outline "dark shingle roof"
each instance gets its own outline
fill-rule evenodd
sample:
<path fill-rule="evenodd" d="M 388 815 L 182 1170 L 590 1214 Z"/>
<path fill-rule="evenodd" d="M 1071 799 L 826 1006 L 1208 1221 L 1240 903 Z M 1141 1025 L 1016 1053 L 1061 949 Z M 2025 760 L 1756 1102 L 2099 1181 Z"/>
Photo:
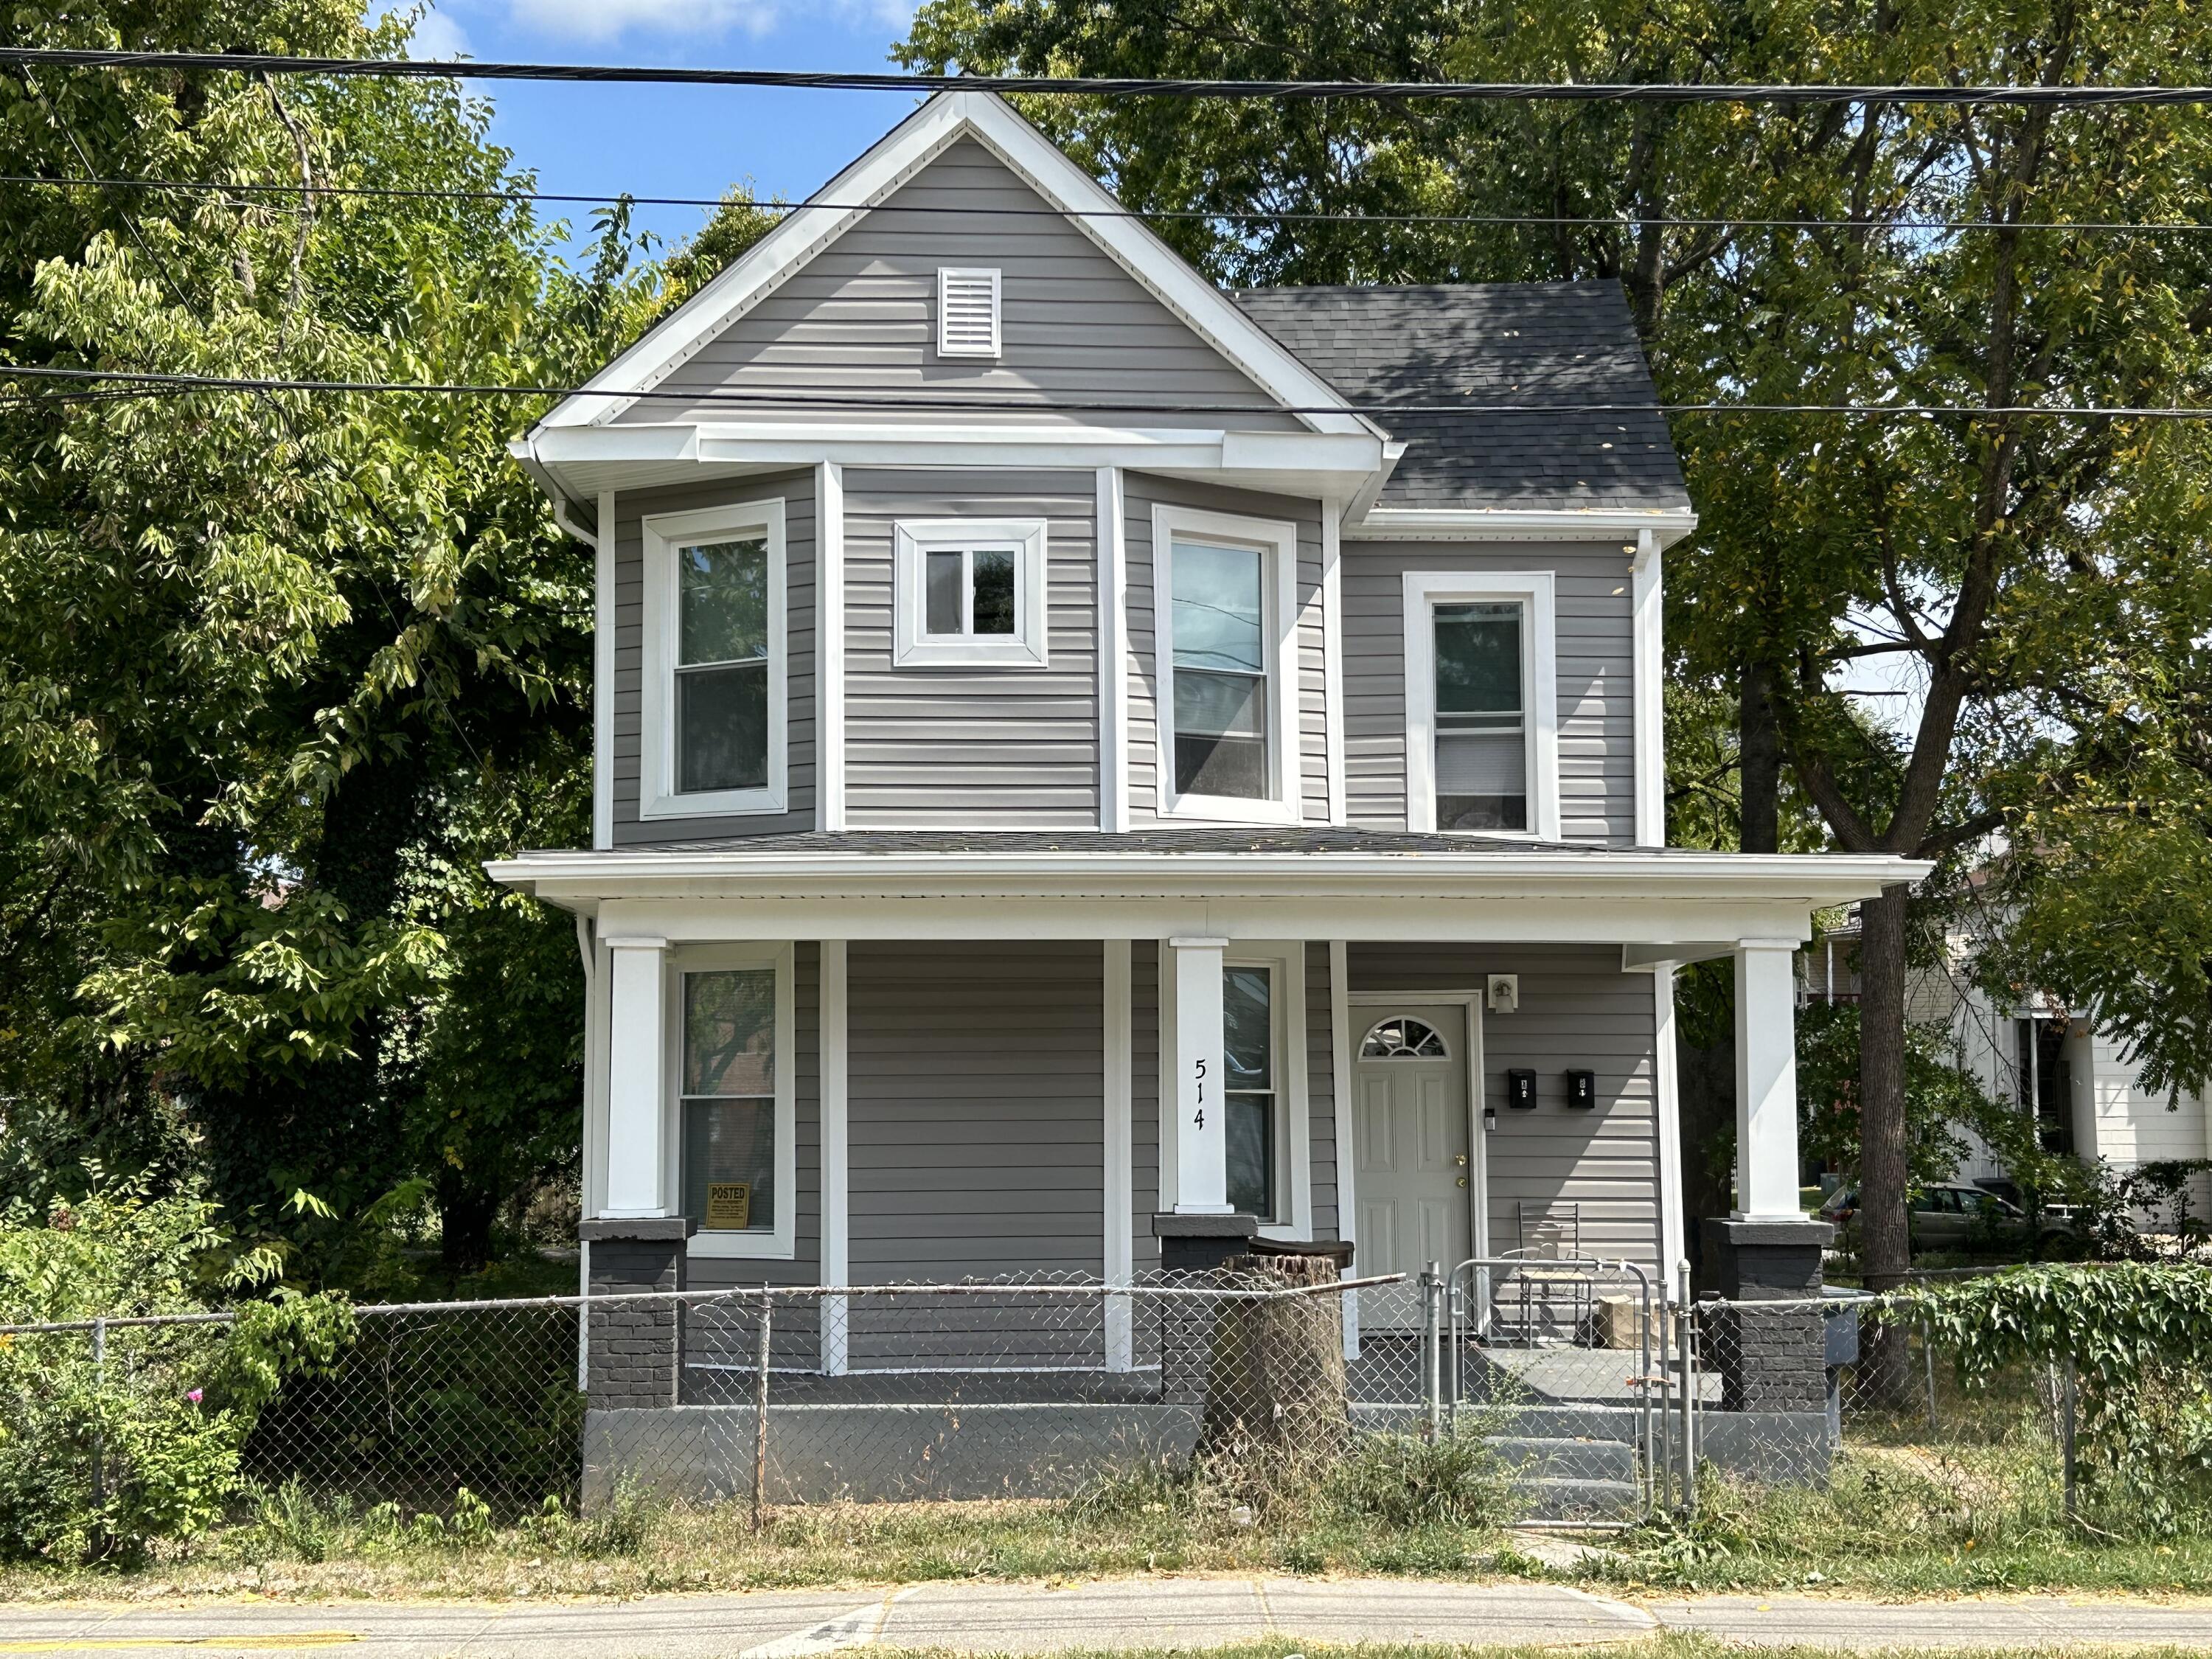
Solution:
<path fill-rule="evenodd" d="M 1656 399 L 1622 289 L 1613 281 L 1395 287 L 1311 287 L 1237 291 L 1231 296 L 1251 318 L 1358 406 L 1393 403 L 1647 403 Z M 1687 509 L 1689 502 L 1662 415 L 1657 413 L 1412 416 L 1376 413 L 1376 422 L 1410 445 L 1376 504 L 1384 507 Z"/>

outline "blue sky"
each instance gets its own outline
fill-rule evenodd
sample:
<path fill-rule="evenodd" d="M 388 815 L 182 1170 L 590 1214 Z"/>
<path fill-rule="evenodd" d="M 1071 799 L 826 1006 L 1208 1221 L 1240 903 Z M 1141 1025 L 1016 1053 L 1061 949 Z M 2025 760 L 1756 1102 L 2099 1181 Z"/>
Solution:
<path fill-rule="evenodd" d="M 750 179 L 757 195 L 797 198 L 814 190 L 915 106 L 901 94 L 501 82 L 472 86 L 495 107 L 493 136 L 550 191 L 714 198 L 732 182 Z M 864 70 L 890 70 L 887 49 L 906 32 L 912 8 L 896 0 L 440 0 L 417 27 L 413 57 Z M 672 240 L 697 228 L 702 211 L 680 208 L 639 209 L 636 222 Z M 590 208 L 550 206 L 544 211 L 587 228 Z"/>

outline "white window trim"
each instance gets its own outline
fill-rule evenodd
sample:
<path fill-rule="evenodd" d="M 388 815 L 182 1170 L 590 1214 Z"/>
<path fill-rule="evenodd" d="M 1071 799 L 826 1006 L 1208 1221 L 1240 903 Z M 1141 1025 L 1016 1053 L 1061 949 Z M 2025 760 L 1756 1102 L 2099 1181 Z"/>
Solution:
<path fill-rule="evenodd" d="M 1160 817 L 1293 825 L 1302 821 L 1301 757 L 1297 678 L 1301 660 L 1297 647 L 1297 531 L 1293 524 L 1157 504 L 1152 508 L 1156 704 L 1156 811 Z M 1256 800 L 1197 794 L 1178 795 L 1174 787 L 1173 540 L 1178 533 L 1196 539 L 1257 547 L 1268 555 L 1272 580 L 1263 581 L 1262 593 L 1269 609 L 1262 629 L 1268 688 L 1268 794 Z"/>
<path fill-rule="evenodd" d="M 1043 520 L 939 520 L 899 522 L 895 530 L 895 668 L 955 667 L 1045 668 L 1048 665 L 1048 528 Z M 1014 554 L 1017 632 L 1011 638 L 933 635 L 926 633 L 926 562 L 931 551 L 970 551 L 978 550 L 1005 550 Z"/>
<path fill-rule="evenodd" d="M 1528 830 L 1452 832 L 1496 839 L 1561 840 L 1561 805 L 1559 796 L 1554 577 L 1550 571 L 1528 572 L 1407 572 L 1403 577 L 1407 823 L 1412 832 L 1435 832 L 1435 660 L 1432 611 L 1440 604 L 1518 602 L 1522 606 L 1524 696 L 1527 731 L 1531 826 Z"/>
<path fill-rule="evenodd" d="M 641 696 L 641 769 L 640 817 L 647 819 L 701 816 L 782 813 L 788 801 L 787 568 L 784 501 L 779 498 L 648 517 L 643 520 L 642 657 Z M 766 786 L 761 789 L 676 793 L 674 666 L 678 655 L 676 549 L 712 537 L 738 537 L 764 535 L 768 550 L 769 748 Z"/>
<path fill-rule="evenodd" d="M 773 1229 L 757 1231 L 696 1231 L 688 1243 L 691 1257 L 788 1260 L 795 1258 L 797 1206 L 796 1123 L 795 947 L 788 942 L 685 946 L 667 951 L 664 996 L 667 1009 L 665 1113 L 666 1157 L 664 1186 L 672 1215 L 684 1213 L 682 1086 L 684 998 L 683 977 L 686 973 L 773 966 L 775 974 L 775 1103 L 776 1219 Z"/>
<path fill-rule="evenodd" d="M 1279 1220 L 1261 1224 L 1259 1235 L 1276 1240 L 1310 1240 L 1313 1236 L 1313 1181 L 1304 952 L 1303 941 L 1235 941 L 1224 951 L 1223 968 L 1265 966 L 1273 970 L 1274 1031 L 1277 1087 L 1279 1176 L 1286 1177 L 1278 1192 L 1288 1206 Z M 1175 1115 L 1176 956 L 1164 939 L 1158 945 L 1159 1096 L 1160 1133 L 1159 1202 L 1163 1211 L 1173 1211 L 1178 1196 Z"/>
<path fill-rule="evenodd" d="M 996 359 L 1001 355 L 1003 339 L 1001 270 L 995 268 L 963 267 L 939 267 L 937 276 L 937 355 L 940 357 L 983 358 Z M 990 293 L 990 339 L 988 345 L 956 344 L 948 337 L 948 291 L 955 280 L 988 278 Z"/>

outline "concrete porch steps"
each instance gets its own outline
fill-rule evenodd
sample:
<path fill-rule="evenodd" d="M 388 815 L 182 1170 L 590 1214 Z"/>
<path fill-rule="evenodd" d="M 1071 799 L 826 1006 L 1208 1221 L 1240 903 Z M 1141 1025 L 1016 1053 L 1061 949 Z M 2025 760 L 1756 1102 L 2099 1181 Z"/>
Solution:
<path fill-rule="evenodd" d="M 1490 1436 L 1484 1442 L 1521 1474 L 1518 1484 L 1529 1519 L 1628 1519 L 1635 1514 L 1638 1496 L 1634 1446 L 1620 1439 Z"/>

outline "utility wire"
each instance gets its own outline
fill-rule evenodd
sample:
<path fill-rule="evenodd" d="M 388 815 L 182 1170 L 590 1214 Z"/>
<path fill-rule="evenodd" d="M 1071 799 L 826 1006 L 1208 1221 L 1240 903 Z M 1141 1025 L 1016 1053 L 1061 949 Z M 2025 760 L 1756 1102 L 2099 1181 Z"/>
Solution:
<path fill-rule="evenodd" d="M 1788 106 L 1846 102 L 1958 106 L 2100 106 L 2212 103 L 2212 86 L 2069 86 L 1866 84 L 1390 82 L 955 75 L 380 58 L 319 58 L 248 52 L 215 53 L 0 46 L 0 62 L 41 66 L 293 74 L 317 76 L 731 86 L 903 92 L 981 90 L 999 93 L 1235 99 L 1290 98 L 1343 100 L 1765 104 Z"/>
<path fill-rule="evenodd" d="M 797 407 L 992 413 L 1068 412 L 1237 415 L 1303 414 L 1390 416 L 1612 415 L 1790 415 L 1997 418 L 2014 416 L 2135 419 L 2212 419 L 2212 406 L 1893 404 L 1799 404 L 1741 402 L 1483 401 L 1356 405 L 1017 399 L 1004 398 L 824 393 L 820 388 L 766 384 L 739 391 L 720 388 L 633 390 L 532 385 L 375 381 L 209 376 L 189 374 L 66 368 L 45 365 L 0 365 L 0 377 L 114 383 L 170 392 L 229 392 L 472 396 L 525 398 L 590 396 L 780 409 Z"/>
<path fill-rule="evenodd" d="M 793 202 L 752 202 L 743 204 L 762 213 L 786 215 L 806 210 L 969 216 L 1120 219 L 1134 221 L 1415 226 L 1576 227 L 1629 230 L 1645 228 L 1844 229 L 1937 233 L 1990 230 L 2185 234 L 2212 232 L 2212 222 L 2118 222 L 1907 219 L 1877 221 L 1825 218 L 1619 217 L 1578 216 L 1342 213 L 1267 210 L 1109 209 L 839 202 L 810 198 Z M 317 181 L 314 195 L 408 199 L 720 208 L 730 198 L 550 192 L 521 189 L 468 190 L 424 187 L 338 185 Z M 303 185 L 289 183 L 116 178 L 64 179 L 37 174 L 0 174 L 0 185 L 90 187 L 247 196 L 303 194 Z"/>

